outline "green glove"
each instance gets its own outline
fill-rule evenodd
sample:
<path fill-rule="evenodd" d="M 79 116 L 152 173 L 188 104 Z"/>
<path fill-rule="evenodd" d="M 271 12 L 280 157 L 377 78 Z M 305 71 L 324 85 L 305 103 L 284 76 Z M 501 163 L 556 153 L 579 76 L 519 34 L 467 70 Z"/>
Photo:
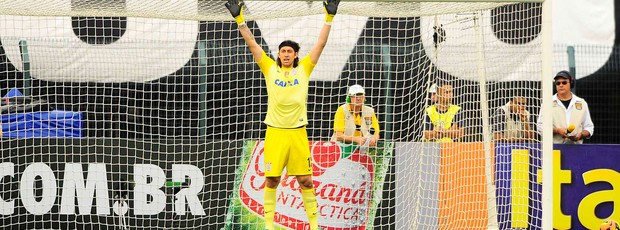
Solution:
<path fill-rule="evenodd" d="M 326 11 L 326 16 L 325 21 L 328 22 L 332 22 L 333 19 L 337 12 L 338 7 L 340 0 L 324 0 L 323 2 L 325 13 Z"/>
<path fill-rule="evenodd" d="M 225 3 L 226 8 L 230 11 L 231 14 L 235 19 L 238 25 L 239 24 L 246 22 L 245 21 L 243 17 L 243 9 L 244 3 L 239 1 L 240 0 L 228 0 L 227 3 Z"/>

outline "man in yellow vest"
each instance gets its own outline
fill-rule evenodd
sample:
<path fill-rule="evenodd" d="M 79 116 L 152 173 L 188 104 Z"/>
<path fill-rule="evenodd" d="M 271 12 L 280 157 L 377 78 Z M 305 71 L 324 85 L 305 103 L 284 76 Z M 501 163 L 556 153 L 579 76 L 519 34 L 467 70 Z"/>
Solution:
<path fill-rule="evenodd" d="M 376 145 L 380 137 L 380 127 L 374 109 L 364 104 L 365 100 L 365 92 L 362 86 L 357 84 L 349 87 L 347 94 L 347 102 L 339 107 L 336 112 L 334 119 L 334 134 L 332 137 L 332 141 L 338 141 L 346 143 L 356 143 L 361 146 L 372 147 Z"/>
<path fill-rule="evenodd" d="M 426 116 L 425 129 L 423 138 L 427 141 L 444 142 L 452 142 L 461 138 L 464 134 L 462 123 L 463 119 L 461 113 L 460 114 L 461 109 L 459 106 L 452 104 L 453 92 L 453 86 L 447 83 L 439 83 L 437 89 L 437 102 L 433 105 L 430 106 L 425 109 Z"/>
<path fill-rule="evenodd" d="M 529 142 L 535 138 L 535 134 L 531 127 L 530 120 L 530 114 L 527 108 L 527 98 L 520 96 L 514 96 L 509 102 L 497 109 L 493 117 L 493 122 L 492 127 L 494 140 L 504 142 Z"/>
<path fill-rule="evenodd" d="M 587 102 L 583 99 L 572 93 L 571 88 L 575 87 L 575 78 L 567 71 L 564 70 L 557 73 L 554 78 L 557 93 L 553 95 L 551 112 L 553 125 L 553 143 L 558 144 L 582 144 L 584 139 L 588 139 L 593 135 L 594 125 L 591 119 Z M 542 129 L 542 121 L 539 116 L 537 123 L 539 133 Z"/>

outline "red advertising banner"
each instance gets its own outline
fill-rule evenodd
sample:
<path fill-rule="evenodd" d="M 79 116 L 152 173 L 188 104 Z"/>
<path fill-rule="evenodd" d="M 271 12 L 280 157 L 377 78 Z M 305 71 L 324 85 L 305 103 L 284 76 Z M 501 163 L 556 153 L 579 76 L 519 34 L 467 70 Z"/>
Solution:
<path fill-rule="evenodd" d="M 373 221 L 377 206 L 381 199 L 382 187 L 392 154 L 393 146 L 390 142 L 376 148 L 364 148 L 354 145 L 343 144 L 335 142 L 310 142 L 311 153 L 313 157 L 313 177 L 318 206 L 319 218 L 319 225 L 327 230 L 347 230 L 372 228 Z M 243 158 L 236 173 L 234 194 L 232 194 L 227 216 L 226 229 L 264 229 L 263 208 L 264 168 L 263 141 L 245 141 Z M 276 204 L 275 223 L 281 229 L 308 229 L 308 225 L 299 185 L 294 176 L 288 176 L 285 170 L 276 193 Z"/>

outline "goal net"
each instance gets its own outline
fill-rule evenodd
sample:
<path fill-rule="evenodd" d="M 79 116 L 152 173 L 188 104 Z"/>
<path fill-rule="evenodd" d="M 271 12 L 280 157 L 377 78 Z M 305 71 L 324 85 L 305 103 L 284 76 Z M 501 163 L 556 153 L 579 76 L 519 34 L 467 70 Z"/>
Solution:
<path fill-rule="evenodd" d="M 2 225 L 15 229 L 264 229 L 262 190 L 264 184 L 262 160 L 267 94 L 264 78 L 222 1 L 66 0 L 0 0 L 0 64 L 2 144 L 0 207 Z M 319 223 L 323 229 L 540 229 L 542 225 L 541 138 L 535 127 L 541 106 L 542 10 L 540 1 L 341 1 L 327 45 L 311 76 L 308 100 L 308 133 L 313 158 L 314 182 L 319 208 Z M 268 55 L 276 58 L 280 41 L 291 39 L 301 44 L 300 57 L 307 55 L 325 22 L 322 1 L 245 1 L 245 18 L 256 39 Z M 377 146 L 368 148 L 356 144 L 332 142 L 334 113 L 345 101 L 348 86 L 362 84 L 366 95 L 365 104 L 376 109 L 381 138 Z M 305 229 L 308 225 L 296 180 L 285 175 L 277 191 L 276 226 L 282 229 Z"/>

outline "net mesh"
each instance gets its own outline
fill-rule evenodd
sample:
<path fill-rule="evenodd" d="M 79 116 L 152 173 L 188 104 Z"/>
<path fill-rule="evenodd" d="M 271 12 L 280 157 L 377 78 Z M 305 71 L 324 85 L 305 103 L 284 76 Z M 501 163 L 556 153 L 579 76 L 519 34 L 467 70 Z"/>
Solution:
<path fill-rule="evenodd" d="M 228 11 L 223 4 L 226 1 L 199 1 L 193 0 L 161 1 L 121 0 L 108 1 L 80 0 L 67 1 L 63 0 L 51 0 L 45 1 L 27 0 L 23 1 L 11 0 L 3 0 L 0 14 L 13 15 L 33 15 L 33 11 L 42 16 L 82 16 L 86 17 L 103 16 L 160 18 L 211 21 L 228 21 L 232 20 Z M 399 17 L 431 15 L 462 12 L 493 8 L 511 3 L 505 1 L 467 2 L 435 2 L 413 1 L 353 1 L 340 3 L 339 14 L 380 17 Z M 244 1 L 248 9 L 244 14 L 248 20 L 268 19 L 323 14 L 323 6 L 321 1 Z"/>
<path fill-rule="evenodd" d="M 110 229 L 143 228 L 262 229 L 260 190 L 249 186 L 261 179 L 245 181 L 261 171 L 252 167 L 260 157 L 267 104 L 266 82 L 222 1 L 52 1 L 5 1 L 0 1 L 0 69 L 2 90 L 3 160 L 2 221 L 12 228 Z M 523 122 L 533 129 L 540 106 L 541 4 L 494 2 L 341 2 L 327 45 L 311 77 L 308 100 L 308 135 L 315 149 L 339 147 L 340 156 L 315 156 L 319 171 L 317 191 L 321 225 L 328 229 L 435 229 L 540 228 L 540 186 L 536 178 L 540 164 L 540 140 L 536 133 L 517 142 L 493 141 L 494 131 L 515 131 L 513 126 L 498 124 L 510 117 L 499 111 L 515 97 L 524 98 L 529 115 Z M 246 1 L 246 20 L 255 37 L 269 56 L 276 57 L 280 41 L 292 39 L 301 44 L 300 57 L 307 55 L 325 21 L 321 1 Z M 366 104 L 376 109 L 381 128 L 381 147 L 362 152 L 354 145 L 337 145 L 329 141 L 333 133 L 334 112 L 345 102 L 346 89 L 355 83 L 365 87 Z M 435 128 L 424 109 L 435 104 L 428 89 L 438 83 L 438 91 L 452 87 L 451 103 L 461 108 L 454 123 L 464 129 L 454 143 L 425 142 L 425 131 Z M 305 224 L 303 207 L 291 200 L 299 198 L 285 191 L 278 194 L 278 225 L 294 229 Z M 365 202 L 358 204 L 353 200 L 338 202 L 336 191 L 349 192 Z M 10 97 L 16 88 L 25 96 Z"/>

